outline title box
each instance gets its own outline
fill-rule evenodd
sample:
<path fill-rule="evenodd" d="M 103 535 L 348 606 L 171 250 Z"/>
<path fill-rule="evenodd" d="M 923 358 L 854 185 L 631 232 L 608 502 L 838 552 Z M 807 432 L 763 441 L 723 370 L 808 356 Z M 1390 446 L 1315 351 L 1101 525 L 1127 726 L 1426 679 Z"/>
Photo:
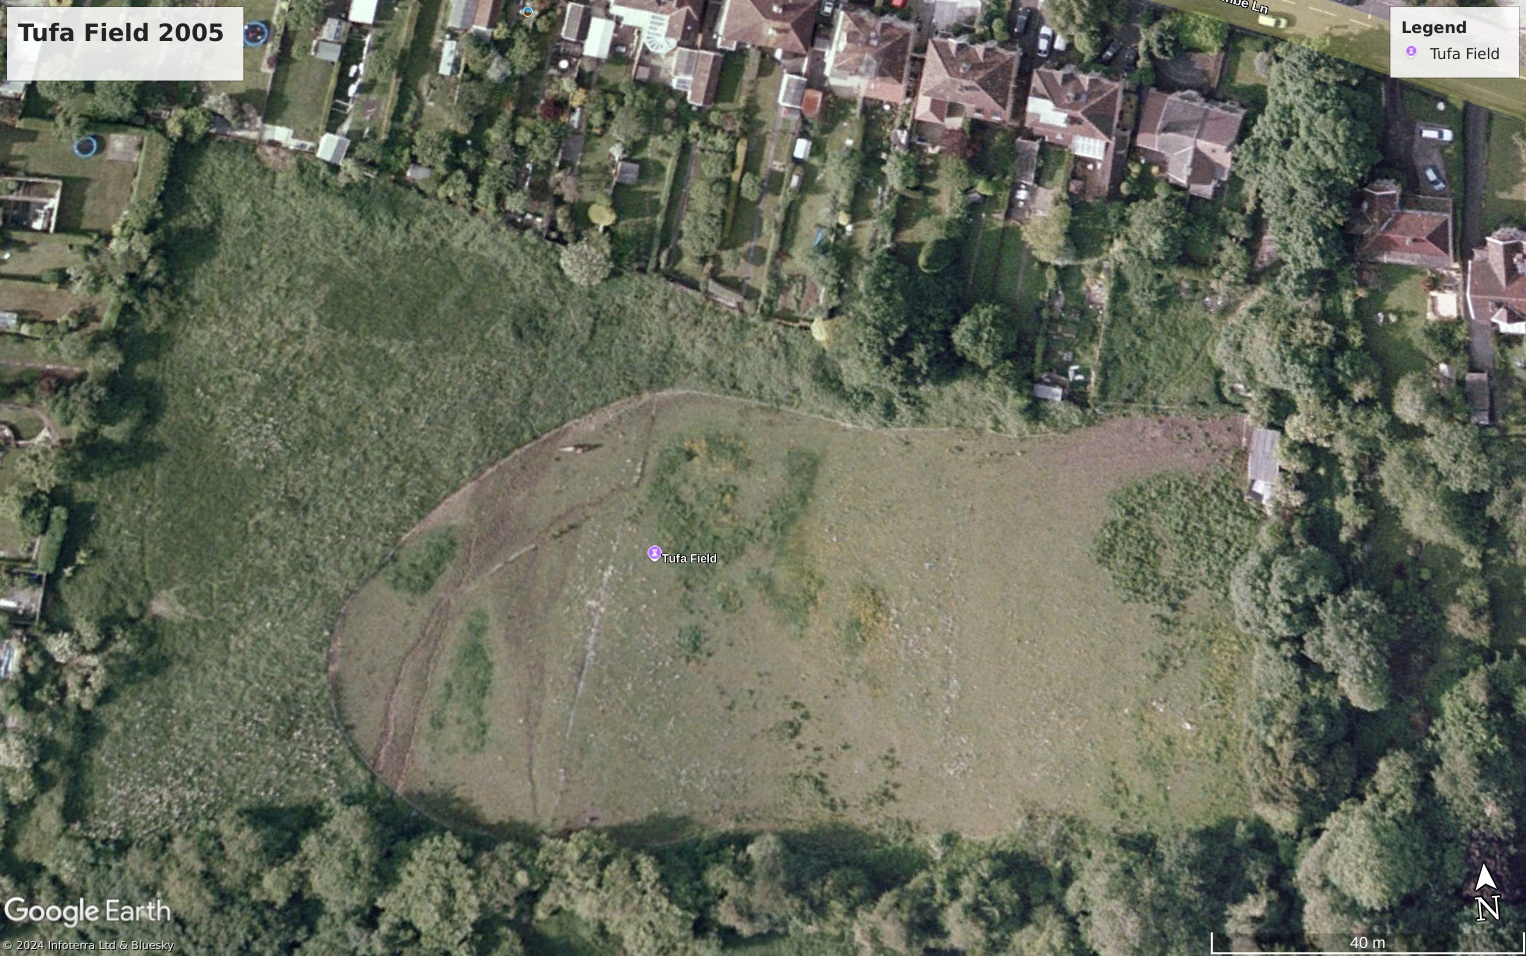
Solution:
<path fill-rule="evenodd" d="M 151 7 L 52 8 L 11 6 L 7 8 L 7 81 L 239 81 L 243 79 L 244 16 L 242 7 L 163 8 Z"/>
<path fill-rule="evenodd" d="M 1448 77 L 1453 78 L 1517 78 L 1520 74 L 1520 11 L 1517 7 L 1395 7 L 1390 9 L 1390 75 L 1399 78 Z"/>

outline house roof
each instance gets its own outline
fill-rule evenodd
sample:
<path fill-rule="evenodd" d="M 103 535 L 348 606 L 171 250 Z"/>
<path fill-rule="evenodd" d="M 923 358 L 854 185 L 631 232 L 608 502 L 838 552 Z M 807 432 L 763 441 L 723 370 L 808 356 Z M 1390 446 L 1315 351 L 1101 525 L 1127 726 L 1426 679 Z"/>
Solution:
<path fill-rule="evenodd" d="M 572 43 L 581 42 L 584 38 L 588 23 L 588 5 L 578 2 L 572 2 L 567 4 L 563 23 L 560 35 L 562 40 Z"/>
<path fill-rule="evenodd" d="M 1249 480 L 1254 483 L 1263 483 L 1267 485 L 1275 485 L 1279 477 L 1278 448 L 1281 433 L 1277 430 L 1258 427 L 1254 429 L 1251 437 L 1247 470 Z"/>
<path fill-rule="evenodd" d="M 820 90 L 808 89 L 803 97 L 801 109 L 803 115 L 810 120 L 818 116 L 823 103 L 823 95 Z"/>
<path fill-rule="evenodd" d="M 332 41 L 319 39 L 312 46 L 312 57 L 326 62 L 337 63 L 342 55 L 342 45 Z"/>
<path fill-rule="evenodd" d="M 351 142 L 345 137 L 330 133 L 325 133 L 320 139 L 317 149 L 317 158 L 325 162 L 338 165 L 344 160 Z"/>
<path fill-rule="evenodd" d="M 722 55 L 715 52 L 688 48 L 678 48 L 671 83 L 673 88 L 686 92 L 691 106 L 706 107 L 713 104 L 718 87 L 723 59 Z"/>
<path fill-rule="evenodd" d="M 1146 97 L 1142 109 L 1136 143 L 1151 161 L 1162 166 L 1171 182 L 1187 189 L 1194 195 L 1211 199 L 1219 183 L 1228 179 L 1232 160 L 1233 145 L 1238 137 L 1245 112 L 1241 107 L 1208 102 L 1196 91 L 1167 93 L 1151 89 Z"/>
<path fill-rule="evenodd" d="M 477 0 L 470 26 L 471 30 L 478 32 L 491 32 L 496 24 L 499 11 L 499 0 Z"/>
<path fill-rule="evenodd" d="M 616 26 L 615 21 L 607 18 L 597 16 L 592 18 L 589 25 L 583 51 L 584 55 L 596 59 L 608 59 Z"/>
<path fill-rule="evenodd" d="M 448 38 L 443 42 L 437 71 L 440 76 L 453 76 L 458 63 L 459 43 L 455 38 Z"/>
<path fill-rule="evenodd" d="M 464 31 L 470 27 L 476 15 L 476 10 L 479 0 L 452 0 L 447 19 L 447 28 L 459 31 Z"/>
<path fill-rule="evenodd" d="M 1380 179 L 1361 190 L 1359 206 L 1350 223 L 1349 230 L 1359 235 L 1357 255 L 1360 260 L 1443 269 L 1451 267 L 1454 261 L 1452 234 L 1452 208 L 1450 200 L 1437 197 L 1406 196 L 1398 183 Z"/>
<path fill-rule="evenodd" d="M 918 94 L 915 115 L 917 121 L 957 127 L 967 118 L 997 123 L 1009 122 L 1018 62 L 1018 53 L 998 46 L 994 43 L 969 44 L 949 39 L 937 39 L 929 43 Z"/>
<path fill-rule="evenodd" d="M 1073 66 L 1061 68 L 1038 68 L 1032 75 L 1024 125 L 1047 141 L 1068 149 L 1077 156 L 1096 162 L 1092 174 L 1087 176 L 1088 188 L 1092 195 L 1105 194 L 1110 186 L 1117 157 L 1118 122 L 1123 100 L 1123 84 L 1098 74 L 1082 73 Z"/>
<path fill-rule="evenodd" d="M 642 45 L 658 56 L 668 56 L 676 50 L 681 42 L 694 39 L 697 35 L 703 8 L 703 0 L 619 0 L 610 4 L 609 15 L 624 25 L 640 31 Z"/>
<path fill-rule="evenodd" d="M 617 184 L 626 185 L 634 185 L 638 183 L 640 174 L 640 166 L 637 162 L 626 160 L 621 160 L 617 167 L 615 180 Z"/>
<path fill-rule="evenodd" d="M 777 100 L 778 105 L 790 109 L 797 109 L 801 107 L 806 89 L 806 77 L 796 74 L 786 74 L 781 83 Z"/>
<path fill-rule="evenodd" d="M 728 48 L 744 45 L 777 50 L 800 55 L 808 54 L 816 23 L 817 8 L 815 0 L 726 0 L 716 30 L 719 45 Z"/>
<path fill-rule="evenodd" d="M 1470 310 L 1475 317 L 1488 316 L 1498 324 L 1512 324 L 1526 321 L 1526 232 L 1508 228 L 1500 230 L 1485 239 L 1485 244 L 1473 251 L 1468 273 L 1468 290 Z"/>
<path fill-rule="evenodd" d="M 1020 184 L 1029 185 L 1035 183 L 1039 155 L 1042 145 L 1040 141 L 1019 136 L 1015 141 L 1014 181 Z"/>
<path fill-rule="evenodd" d="M 378 0 L 351 0 L 347 17 L 350 22 L 368 25 L 374 24 L 378 8 Z"/>
<path fill-rule="evenodd" d="M 858 95 L 879 101 L 900 104 L 906 100 L 906 80 L 916 33 L 915 24 L 892 17 L 876 17 L 871 11 L 843 8 L 838 13 L 831 43 L 825 56 L 829 84 L 851 96 Z"/>

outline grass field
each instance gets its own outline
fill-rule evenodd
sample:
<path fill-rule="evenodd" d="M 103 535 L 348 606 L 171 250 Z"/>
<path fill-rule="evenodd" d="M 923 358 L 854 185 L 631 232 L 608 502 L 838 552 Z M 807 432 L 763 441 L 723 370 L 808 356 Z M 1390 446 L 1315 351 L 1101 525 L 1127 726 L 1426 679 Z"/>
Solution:
<path fill-rule="evenodd" d="M 70 143 L 60 141 L 51 130 L 39 131 L 0 125 L 0 163 L 23 172 L 57 178 L 64 182 L 63 194 L 55 229 L 60 232 L 75 232 L 85 230 L 104 232 L 113 226 L 130 199 L 136 170 L 135 163 L 109 161 L 100 156 L 89 159 L 74 157 Z"/>
<path fill-rule="evenodd" d="M 449 493 L 518 446 L 580 415 L 641 390 L 679 385 L 721 389 L 793 405 L 842 413 L 841 401 L 816 382 L 821 350 L 804 331 L 792 335 L 706 309 L 658 279 L 631 276 L 584 293 L 563 280 L 551 248 L 384 183 L 344 192 L 317 176 L 273 173 L 243 147 L 215 145 L 183 154 L 167 192 L 166 274 L 174 280 L 143 333 L 125 325 L 123 347 L 141 393 L 155 395 L 155 412 L 108 468 L 82 473 L 76 493 L 93 507 L 90 562 L 59 587 L 71 614 L 110 615 L 123 608 L 149 608 L 156 637 L 98 710 L 101 734 L 84 770 L 81 809 L 92 832 L 158 831 L 238 805 L 300 806 L 365 778 L 331 721 L 323 664 L 330 630 L 343 602 L 378 566 L 400 536 Z M 932 394 L 930 413 L 954 422 L 970 403 L 952 392 L 946 401 Z"/>
<path fill-rule="evenodd" d="M 1483 227 L 1486 234 L 1504 225 L 1526 228 L 1526 164 L 1521 146 L 1517 142 L 1517 136 L 1526 137 L 1526 121 L 1497 114 L 1492 115 L 1486 168 Z"/>
<path fill-rule="evenodd" d="M 356 594 L 336 631 L 331 674 L 347 727 L 384 779 L 423 804 L 469 820 L 565 827 L 677 820 L 708 826 L 771 826 L 834 819 L 865 823 L 891 816 L 937 829 L 992 836 L 1020 809 L 1040 808 L 1106 823 L 1161 825 L 1201 822 L 1245 809 L 1237 776 L 1223 773 L 1237 727 L 1212 681 L 1209 646 L 1178 668 L 1161 667 L 1170 649 L 1145 607 L 1125 604 L 1089 553 L 1110 491 L 1147 473 L 1223 460 L 1237 444 L 1237 422 L 1116 422 L 1058 439 L 1023 440 L 940 432 L 865 431 L 726 399 L 675 393 L 619 404 L 559 430 L 500 463 L 431 513 L 414 536 L 452 527 L 461 545 L 425 599 L 399 591 L 380 574 Z M 652 563 L 645 552 L 654 543 L 671 552 L 716 553 L 719 565 Z"/>

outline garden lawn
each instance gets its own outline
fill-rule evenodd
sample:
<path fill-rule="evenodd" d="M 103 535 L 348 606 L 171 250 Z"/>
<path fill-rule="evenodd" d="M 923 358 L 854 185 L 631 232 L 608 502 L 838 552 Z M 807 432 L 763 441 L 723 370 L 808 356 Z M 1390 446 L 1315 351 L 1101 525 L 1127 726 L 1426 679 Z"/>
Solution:
<path fill-rule="evenodd" d="M 1526 121 L 1496 113 L 1492 115 L 1485 177 L 1483 226 L 1486 235 L 1507 224 L 1526 229 L 1526 160 L 1523 156 L 1523 150 L 1516 140 L 1517 136 L 1526 136 Z"/>
<path fill-rule="evenodd" d="M 134 163 L 109 161 L 101 155 L 88 159 L 80 159 L 73 154 L 72 144 L 59 140 L 52 129 L 34 130 L 0 124 L 0 163 L 24 173 L 61 179 L 63 183 L 63 193 L 55 227 L 58 232 L 107 231 L 113 226 L 130 199 L 137 167 Z"/>
<path fill-rule="evenodd" d="M 290 127 L 299 138 L 314 142 L 327 130 L 337 75 L 337 65 L 313 57 L 305 51 L 293 58 L 289 53 L 284 54 L 271 83 L 265 118 L 267 124 Z"/>

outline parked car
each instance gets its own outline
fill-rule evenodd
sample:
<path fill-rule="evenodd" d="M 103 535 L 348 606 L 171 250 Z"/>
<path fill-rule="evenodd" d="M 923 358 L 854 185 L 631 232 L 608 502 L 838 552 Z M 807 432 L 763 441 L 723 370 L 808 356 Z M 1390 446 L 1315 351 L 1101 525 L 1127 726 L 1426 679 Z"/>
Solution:
<path fill-rule="evenodd" d="M 1016 19 L 1014 29 L 1014 34 L 1019 36 L 1025 33 L 1032 19 L 1034 12 L 1033 7 L 1023 7 L 1019 12 Z"/>
<path fill-rule="evenodd" d="M 1454 133 L 1452 129 L 1448 127 L 1421 126 L 1420 130 L 1420 134 L 1423 139 L 1432 140 L 1444 143 L 1449 143 L 1453 141 L 1454 137 Z"/>
<path fill-rule="evenodd" d="M 1047 24 L 1040 29 L 1038 36 L 1036 51 L 1039 57 L 1048 57 L 1050 54 L 1055 32 Z"/>
<path fill-rule="evenodd" d="M 1427 182 L 1434 191 L 1442 191 L 1446 189 L 1447 185 L 1438 167 L 1434 165 L 1429 165 L 1423 170 L 1424 176 Z"/>
<path fill-rule="evenodd" d="M 1257 21 L 1261 26 L 1283 29 L 1288 26 L 1288 19 L 1281 17 L 1276 17 L 1264 14 L 1258 16 Z"/>
<path fill-rule="evenodd" d="M 1054 52 L 1059 53 L 1066 51 L 1068 47 L 1068 40 L 1061 34 L 1055 33 L 1053 43 L 1053 48 Z"/>
<path fill-rule="evenodd" d="M 1123 41 L 1114 39 L 1100 55 L 1099 60 L 1102 64 L 1109 64 L 1123 48 Z"/>

